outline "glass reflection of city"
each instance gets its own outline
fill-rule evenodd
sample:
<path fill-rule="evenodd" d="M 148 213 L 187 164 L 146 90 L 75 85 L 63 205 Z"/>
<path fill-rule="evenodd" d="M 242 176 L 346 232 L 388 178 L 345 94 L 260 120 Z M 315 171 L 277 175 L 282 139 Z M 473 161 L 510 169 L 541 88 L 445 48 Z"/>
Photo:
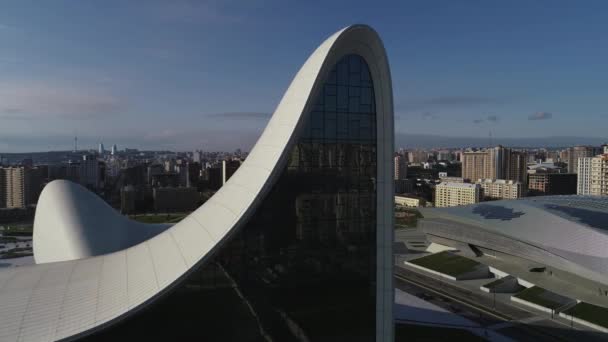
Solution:
<path fill-rule="evenodd" d="M 168 332 L 159 328 L 158 334 L 167 334 L 167 338 L 192 336 L 196 322 L 189 315 L 202 316 L 216 323 L 197 336 L 210 338 L 209 332 L 217 334 L 213 338 L 257 340 L 267 335 L 282 341 L 292 340 L 300 332 L 315 341 L 333 341 L 338 338 L 354 341 L 368 341 L 374 339 L 376 260 L 376 119 L 373 86 L 367 64 L 358 55 L 349 55 L 342 58 L 330 72 L 295 145 L 288 158 L 287 167 L 251 219 L 216 256 L 215 262 L 190 277 L 183 286 L 158 304 L 135 315 L 130 319 L 105 332 L 92 336 L 91 340 L 102 340 L 119 336 L 136 335 L 142 325 L 165 322 L 177 327 Z M 233 313 L 225 312 L 229 320 L 218 319 L 226 302 L 208 299 L 234 296 L 234 291 L 241 293 L 253 310 L 236 303 Z M 172 314 L 177 308 L 187 310 L 189 314 Z M 261 328 L 256 328 L 251 316 L 253 311 Z M 238 318 L 240 328 L 236 330 L 230 328 Z M 200 299 L 200 307 L 190 305 Z"/>

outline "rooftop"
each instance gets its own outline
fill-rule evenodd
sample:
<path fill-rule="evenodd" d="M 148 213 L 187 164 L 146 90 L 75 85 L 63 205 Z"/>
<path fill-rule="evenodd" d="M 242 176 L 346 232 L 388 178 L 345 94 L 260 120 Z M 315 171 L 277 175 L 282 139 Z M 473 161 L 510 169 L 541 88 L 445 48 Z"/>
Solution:
<path fill-rule="evenodd" d="M 465 188 L 472 189 L 480 186 L 478 184 L 464 183 L 447 182 L 443 182 L 441 183 L 436 186 L 441 187 L 446 187 Z"/>

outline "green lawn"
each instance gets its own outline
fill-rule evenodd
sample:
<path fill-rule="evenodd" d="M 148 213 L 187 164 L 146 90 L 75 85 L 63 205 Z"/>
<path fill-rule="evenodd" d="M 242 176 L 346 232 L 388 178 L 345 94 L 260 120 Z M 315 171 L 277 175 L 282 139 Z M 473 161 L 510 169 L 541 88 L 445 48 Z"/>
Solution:
<path fill-rule="evenodd" d="M 608 309 L 590 304 L 581 302 L 563 312 L 566 314 L 571 315 L 575 317 L 604 327 L 608 327 Z"/>
<path fill-rule="evenodd" d="M 459 256 L 449 252 L 441 252 L 439 253 L 408 261 L 411 263 L 442 273 L 450 275 L 455 277 L 461 274 L 474 270 L 479 264 L 479 263 L 464 257 Z"/>
<path fill-rule="evenodd" d="M 564 303 L 553 300 L 547 297 L 552 293 L 538 286 L 534 286 L 524 290 L 513 297 L 522 299 L 541 306 L 554 310 L 564 305 Z"/>

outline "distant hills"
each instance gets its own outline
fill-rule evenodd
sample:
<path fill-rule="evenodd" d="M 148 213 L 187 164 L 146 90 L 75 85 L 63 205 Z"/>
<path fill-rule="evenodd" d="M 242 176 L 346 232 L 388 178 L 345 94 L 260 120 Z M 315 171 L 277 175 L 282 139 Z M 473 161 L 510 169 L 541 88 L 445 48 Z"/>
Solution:
<path fill-rule="evenodd" d="M 492 137 L 491 142 L 489 137 L 482 138 L 476 137 L 458 137 L 418 134 L 412 134 L 395 132 L 395 141 L 396 147 L 413 148 L 427 148 L 450 147 L 454 148 L 467 147 L 483 147 L 499 145 L 514 147 L 566 147 L 578 145 L 588 145 L 599 146 L 608 142 L 608 138 L 590 137 L 557 136 L 541 137 L 508 138 Z"/>

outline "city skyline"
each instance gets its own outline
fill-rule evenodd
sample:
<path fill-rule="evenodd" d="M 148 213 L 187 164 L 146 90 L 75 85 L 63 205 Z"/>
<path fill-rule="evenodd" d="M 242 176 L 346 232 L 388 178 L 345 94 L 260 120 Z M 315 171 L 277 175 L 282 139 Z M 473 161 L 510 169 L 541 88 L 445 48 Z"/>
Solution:
<path fill-rule="evenodd" d="M 443 1 L 426 4 L 400 4 L 330 3 L 320 7 L 307 4 L 221 2 L 148 2 L 145 7 L 135 3 L 73 4 L 61 3 L 45 4 L 17 1 L 6 3 L 0 15 L 0 42 L 5 52 L 0 61 L 0 153 L 69 150 L 75 133 L 81 146 L 95 148 L 99 142 L 124 148 L 186 150 L 201 148 L 208 150 L 248 149 L 258 137 L 305 54 L 311 52 L 318 38 L 354 22 L 371 23 L 385 39 L 394 82 L 397 146 L 412 146 L 422 134 L 432 141 L 438 137 L 488 140 L 491 134 L 496 144 L 503 138 L 577 137 L 602 141 L 605 124 L 601 76 L 606 70 L 605 24 L 601 15 L 607 6 L 600 2 L 588 2 L 586 7 L 571 5 L 565 2 L 490 4 L 477 3 L 459 4 Z M 268 53 L 269 47 L 281 53 Z"/>

